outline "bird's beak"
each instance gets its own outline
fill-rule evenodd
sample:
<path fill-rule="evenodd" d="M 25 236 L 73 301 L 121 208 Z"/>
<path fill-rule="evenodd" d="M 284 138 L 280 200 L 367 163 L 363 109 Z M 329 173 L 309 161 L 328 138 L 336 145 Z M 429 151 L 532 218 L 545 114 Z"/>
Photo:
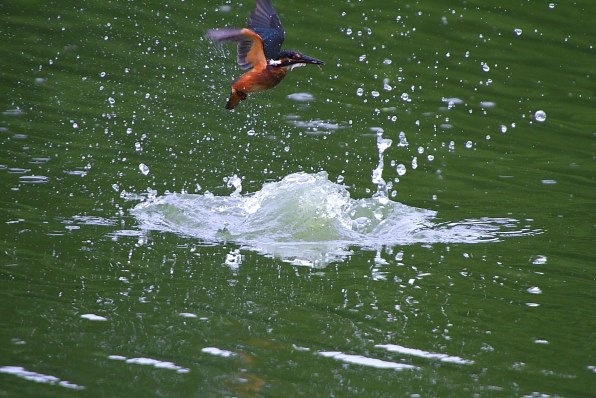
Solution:
<path fill-rule="evenodd" d="M 304 55 L 302 55 L 302 57 L 296 62 L 302 63 L 318 65 L 324 65 L 324 62 L 318 59 Z"/>

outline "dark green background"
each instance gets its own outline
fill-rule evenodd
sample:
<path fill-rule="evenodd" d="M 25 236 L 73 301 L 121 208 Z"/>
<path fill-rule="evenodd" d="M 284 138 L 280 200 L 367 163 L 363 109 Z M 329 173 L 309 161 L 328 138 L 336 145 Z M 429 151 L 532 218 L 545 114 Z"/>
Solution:
<path fill-rule="evenodd" d="M 0 366 L 15 366 L 85 387 L 77 391 L 52 382 L 38 383 L 0 372 L 0 396 L 412 396 L 589 396 L 596 388 L 594 269 L 595 30 L 593 1 L 554 2 L 512 0 L 497 2 L 280 1 L 274 2 L 287 32 L 286 46 L 327 62 L 322 69 L 311 67 L 294 70 L 276 89 L 250 97 L 232 113 L 224 109 L 231 80 L 240 74 L 232 46 L 218 47 L 202 38 L 207 28 L 229 25 L 243 26 L 253 1 L 232 4 L 216 2 L 64 1 L 3 1 L 0 5 Z M 341 175 L 354 198 L 370 197 L 376 188 L 369 179 L 378 159 L 374 130 L 380 128 L 395 144 L 385 152 L 386 180 L 398 177 L 390 162 L 407 164 L 408 171 L 394 187 L 401 203 L 437 211 L 442 222 L 504 216 L 526 221 L 543 233 L 483 244 L 423 244 L 378 249 L 388 265 L 375 264 L 376 252 L 353 247 L 354 256 L 320 270 L 296 266 L 246 250 L 237 273 L 224 264 L 227 253 L 238 248 L 233 242 L 214 245 L 167 233 L 142 234 L 129 211 L 137 202 L 126 200 L 126 193 L 177 191 L 231 193 L 223 179 L 234 174 L 242 176 L 244 192 L 252 192 L 291 173 L 327 171 L 332 181 Z M 420 369 L 397 371 L 344 363 L 315 354 L 322 350 L 416 365 Z M 383 351 L 375 344 L 392 344 L 474 360 L 469 366 Z M 108 359 L 110 355 L 151 358 L 189 369 L 188 373 Z M 200 351 L 209 345 L 237 353 L 227 359 Z M 310 93 L 315 100 L 303 104 L 286 97 L 293 93 Z M 93 322 L 80 317 L 88 312 L 109 318 L 107 322 Z M 409 147 L 396 147 L 400 131 L 406 132 Z M 538 109 L 547 112 L 545 123 L 533 120 Z M 139 172 L 140 162 L 151 167 L 147 177 Z M 449 109 L 445 97 L 462 100 Z M 418 156 L 418 169 L 410 168 L 411 157 Z M 181 318 L 183 312 L 195 313 L 199 318 Z M 380 267 L 385 279 L 373 278 Z M 527 292 L 537 286 L 542 294 Z"/>

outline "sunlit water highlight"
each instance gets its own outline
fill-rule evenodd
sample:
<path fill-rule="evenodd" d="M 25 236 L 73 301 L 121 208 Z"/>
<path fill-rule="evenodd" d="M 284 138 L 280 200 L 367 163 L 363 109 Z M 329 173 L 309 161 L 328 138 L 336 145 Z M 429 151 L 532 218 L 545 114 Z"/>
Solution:
<path fill-rule="evenodd" d="M 381 360 L 360 355 L 355 355 L 347 354 L 340 352 L 318 352 L 322 356 L 332 358 L 346 363 L 359 365 L 383 369 L 393 369 L 397 370 L 412 369 L 416 369 L 416 367 L 412 365 L 405 364 Z"/>
<path fill-rule="evenodd" d="M 538 232 L 511 218 L 483 218 L 439 223 L 434 220 L 437 212 L 408 206 L 382 197 L 352 199 L 346 187 L 330 181 L 326 172 L 311 174 L 301 172 L 288 175 L 278 182 L 265 183 L 261 190 L 252 194 L 241 195 L 238 190 L 229 196 L 186 194 L 168 194 L 150 199 L 137 205 L 132 212 L 140 222 L 142 229 L 176 233 L 210 243 L 231 241 L 248 249 L 279 258 L 297 265 L 323 266 L 333 261 L 341 261 L 352 254 L 349 248 L 353 246 L 377 250 L 385 246 L 442 243 L 468 243 L 497 242 L 507 237 L 534 234 Z"/>
<path fill-rule="evenodd" d="M 80 390 L 85 389 L 85 386 L 78 385 L 51 375 L 44 374 L 31 371 L 19 366 L 2 366 L 0 369 L 0 373 L 13 375 L 17 377 L 22 379 L 39 383 L 46 384 L 54 385 L 74 390 Z"/>

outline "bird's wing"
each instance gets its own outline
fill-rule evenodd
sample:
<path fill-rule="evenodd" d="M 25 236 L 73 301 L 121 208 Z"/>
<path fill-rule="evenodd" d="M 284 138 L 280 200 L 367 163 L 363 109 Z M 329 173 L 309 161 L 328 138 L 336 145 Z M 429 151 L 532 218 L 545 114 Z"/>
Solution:
<path fill-rule="evenodd" d="M 254 68 L 258 70 L 264 69 L 268 66 L 264 51 L 263 41 L 259 35 L 251 30 L 246 28 L 242 29 L 223 28 L 221 29 L 212 29 L 207 32 L 207 37 L 214 41 L 223 42 L 238 42 L 237 57 L 237 63 L 244 69 L 249 69 Z"/>
<path fill-rule="evenodd" d="M 280 21 L 279 17 L 270 0 L 257 0 L 255 8 L 248 18 L 247 24 L 249 28 L 258 34 L 263 40 L 265 55 L 267 59 L 276 59 L 281 50 L 281 47 L 285 37 L 285 33 Z"/>

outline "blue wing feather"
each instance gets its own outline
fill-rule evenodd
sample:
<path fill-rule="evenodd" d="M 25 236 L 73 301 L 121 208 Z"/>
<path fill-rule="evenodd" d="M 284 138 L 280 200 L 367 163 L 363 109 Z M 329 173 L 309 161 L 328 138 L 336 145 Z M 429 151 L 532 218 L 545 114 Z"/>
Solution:
<path fill-rule="evenodd" d="M 272 5 L 271 0 L 257 0 L 255 8 L 249 16 L 247 22 L 248 28 L 258 34 L 262 40 L 266 59 L 276 59 L 281 51 L 281 47 L 285 37 L 285 33 L 276 11 Z M 247 55 L 254 44 L 251 39 L 242 34 L 242 29 L 227 28 L 209 30 L 207 36 L 211 39 L 220 42 L 234 41 L 238 43 L 237 48 L 237 62 L 241 68 L 245 70 L 250 69 L 254 66 L 246 60 Z"/>
<path fill-rule="evenodd" d="M 247 22 L 248 28 L 256 32 L 263 40 L 266 59 L 275 59 L 279 55 L 285 36 L 285 32 L 281 24 L 279 17 L 270 0 L 257 0 L 255 8 L 249 17 Z"/>

